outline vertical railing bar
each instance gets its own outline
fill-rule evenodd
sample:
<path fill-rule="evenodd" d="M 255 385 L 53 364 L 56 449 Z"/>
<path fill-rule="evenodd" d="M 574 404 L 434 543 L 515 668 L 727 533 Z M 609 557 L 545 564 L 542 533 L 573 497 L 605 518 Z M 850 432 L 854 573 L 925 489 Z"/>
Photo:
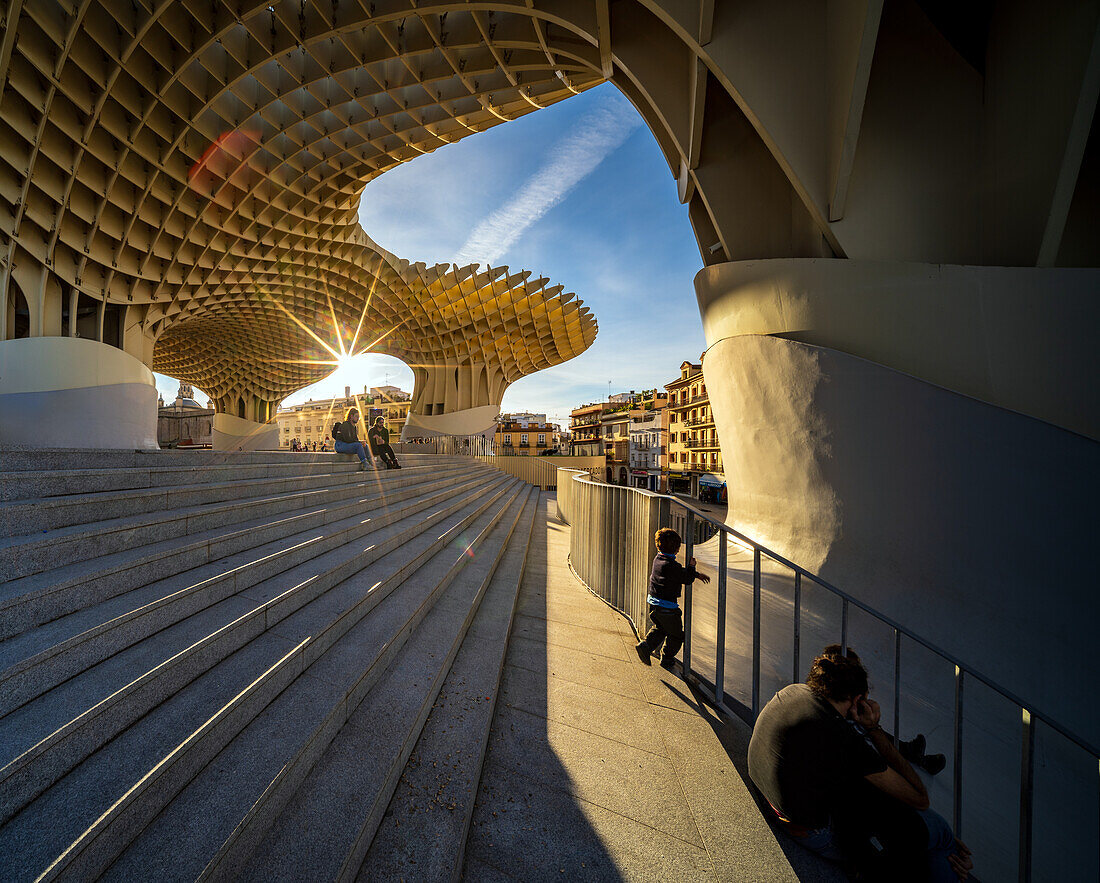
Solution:
<path fill-rule="evenodd" d="M 753 601 L 752 682 L 752 712 L 754 721 L 760 710 L 760 674 L 761 652 L 760 642 L 761 624 L 761 555 L 759 546 L 754 546 Z"/>
<path fill-rule="evenodd" d="M 842 599 L 841 634 L 840 643 L 843 653 L 847 654 L 848 646 L 848 621 L 849 607 L 847 599 Z"/>
<path fill-rule="evenodd" d="M 901 633 L 898 629 L 894 629 L 895 646 L 894 651 L 894 699 L 893 722 L 893 740 L 895 748 L 899 745 L 900 737 L 900 708 L 901 656 Z"/>
<path fill-rule="evenodd" d="M 1029 710 L 1022 708 L 1022 751 L 1019 832 L 1019 855 L 1018 880 L 1022 883 L 1029 883 L 1031 876 L 1032 830 L 1035 730 Z"/>
<path fill-rule="evenodd" d="M 692 595 L 693 583 L 688 583 L 684 588 L 684 617 L 683 621 L 685 636 L 682 650 L 683 668 L 683 675 L 686 681 L 691 671 L 690 659 L 691 655 L 692 612 Z M 694 545 L 694 514 L 688 509 L 686 513 L 684 534 L 685 546 L 685 564 L 693 557 Z"/>
<path fill-rule="evenodd" d="M 726 628 L 727 582 L 727 545 L 725 531 L 719 531 L 719 548 L 717 582 L 717 627 L 715 669 L 715 685 L 714 694 L 715 702 L 721 704 L 724 699 L 724 671 Z"/>
<path fill-rule="evenodd" d="M 955 700 L 954 723 L 953 772 L 953 829 L 957 836 L 961 837 L 962 829 L 962 791 L 963 733 L 964 691 L 964 672 L 959 666 L 955 666 Z"/>
<path fill-rule="evenodd" d="M 794 591 L 793 630 L 793 664 L 792 683 L 799 683 L 801 679 L 800 674 L 800 630 L 801 606 L 802 574 L 800 570 L 795 570 Z"/>

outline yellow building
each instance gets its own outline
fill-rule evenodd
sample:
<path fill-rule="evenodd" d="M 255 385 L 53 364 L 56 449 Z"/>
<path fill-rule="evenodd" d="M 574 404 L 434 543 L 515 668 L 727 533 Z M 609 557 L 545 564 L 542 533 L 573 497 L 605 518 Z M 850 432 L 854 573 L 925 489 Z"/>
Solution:
<path fill-rule="evenodd" d="M 343 420 L 348 409 L 355 407 L 360 411 L 359 438 L 366 439 L 366 425 L 380 415 L 384 417 L 392 442 L 399 441 L 411 404 L 410 394 L 396 387 L 385 386 L 369 388 L 365 387 L 362 395 L 352 395 L 349 387 L 345 389 L 345 396 L 330 399 L 314 400 L 280 409 L 276 415 L 280 449 L 289 449 L 294 439 L 306 445 L 316 444 L 319 450 L 323 443 L 331 450 L 331 429 L 334 422 Z"/>
<path fill-rule="evenodd" d="M 496 430 L 495 437 L 495 452 L 504 455 L 540 455 L 555 449 L 555 439 L 560 433 L 560 426 L 547 422 L 546 414 L 503 414 Z"/>
<path fill-rule="evenodd" d="M 680 377 L 664 386 L 668 393 L 669 422 L 668 427 L 668 462 L 670 491 L 685 493 L 695 496 L 721 493 L 725 497 L 725 479 L 717 432 L 703 375 L 702 365 L 684 361 L 680 367 Z"/>

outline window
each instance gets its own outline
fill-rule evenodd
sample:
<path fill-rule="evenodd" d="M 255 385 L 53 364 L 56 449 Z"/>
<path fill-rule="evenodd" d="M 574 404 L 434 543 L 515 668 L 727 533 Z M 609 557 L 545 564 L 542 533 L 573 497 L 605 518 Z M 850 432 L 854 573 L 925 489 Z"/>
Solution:
<path fill-rule="evenodd" d="M 508 446 L 512 446 L 512 437 L 510 433 L 508 433 L 503 435 L 503 441 L 504 445 Z"/>
<path fill-rule="evenodd" d="M 545 445 L 546 441 L 546 437 L 544 433 L 540 433 L 538 436 L 538 445 Z"/>
<path fill-rule="evenodd" d="M 526 447 L 529 443 L 528 438 L 528 433 L 523 433 L 521 436 L 521 445 Z"/>

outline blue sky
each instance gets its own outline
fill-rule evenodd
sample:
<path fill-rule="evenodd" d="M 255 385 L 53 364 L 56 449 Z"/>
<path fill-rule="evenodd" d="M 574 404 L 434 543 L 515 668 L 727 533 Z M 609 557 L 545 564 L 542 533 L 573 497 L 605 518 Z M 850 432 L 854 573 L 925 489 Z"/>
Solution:
<path fill-rule="evenodd" d="M 367 234 L 385 249 L 411 261 L 477 263 L 531 270 L 576 293 L 593 311 L 600 325 L 594 346 L 575 359 L 517 381 L 506 392 L 501 410 L 544 412 L 565 425 L 572 407 L 607 396 L 609 380 L 612 392 L 661 386 L 676 377 L 683 359 L 697 360 L 705 345 L 691 281 L 702 265 L 685 209 L 676 197 L 676 184 L 653 137 L 631 105 L 613 86 L 606 84 L 553 106 L 471 137 L 389 171 L 365 187 L 359 217 Z M 347 384 L 356 389 L 388 382 L 412 391 L 412 371 L 397 359 L 364 354 L 325 379 L 287 398 L 287 403 L 340 395 Z M 158 374 L 158 386 L 170 402 L 179 384 Z"/>

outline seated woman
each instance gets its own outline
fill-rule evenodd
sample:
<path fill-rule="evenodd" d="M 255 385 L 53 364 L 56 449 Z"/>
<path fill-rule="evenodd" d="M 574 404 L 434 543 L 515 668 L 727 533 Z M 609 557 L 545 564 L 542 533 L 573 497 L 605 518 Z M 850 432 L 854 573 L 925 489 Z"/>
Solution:
<path fill-rule="evenodd" d="M 384 424 L 384 417 L 378 416 L 369 430 L 368 438 L 372 452 L 377 456 L 381 457 L 388 468 L 401 468 L 389 443 L 389 431 Z"/>
<path fill-rule="evenodd" d="M 334 448 L 337 453 L 357 455 L 360 461 L 360 470 L 366 470 L 368 465 L 366 449 L 363 443 L 358 439 L 357 430 L 359 419 L 359 412 L 353 408 L 348 411 L 344 421 L 336 423 L 333 428 Z"/>

